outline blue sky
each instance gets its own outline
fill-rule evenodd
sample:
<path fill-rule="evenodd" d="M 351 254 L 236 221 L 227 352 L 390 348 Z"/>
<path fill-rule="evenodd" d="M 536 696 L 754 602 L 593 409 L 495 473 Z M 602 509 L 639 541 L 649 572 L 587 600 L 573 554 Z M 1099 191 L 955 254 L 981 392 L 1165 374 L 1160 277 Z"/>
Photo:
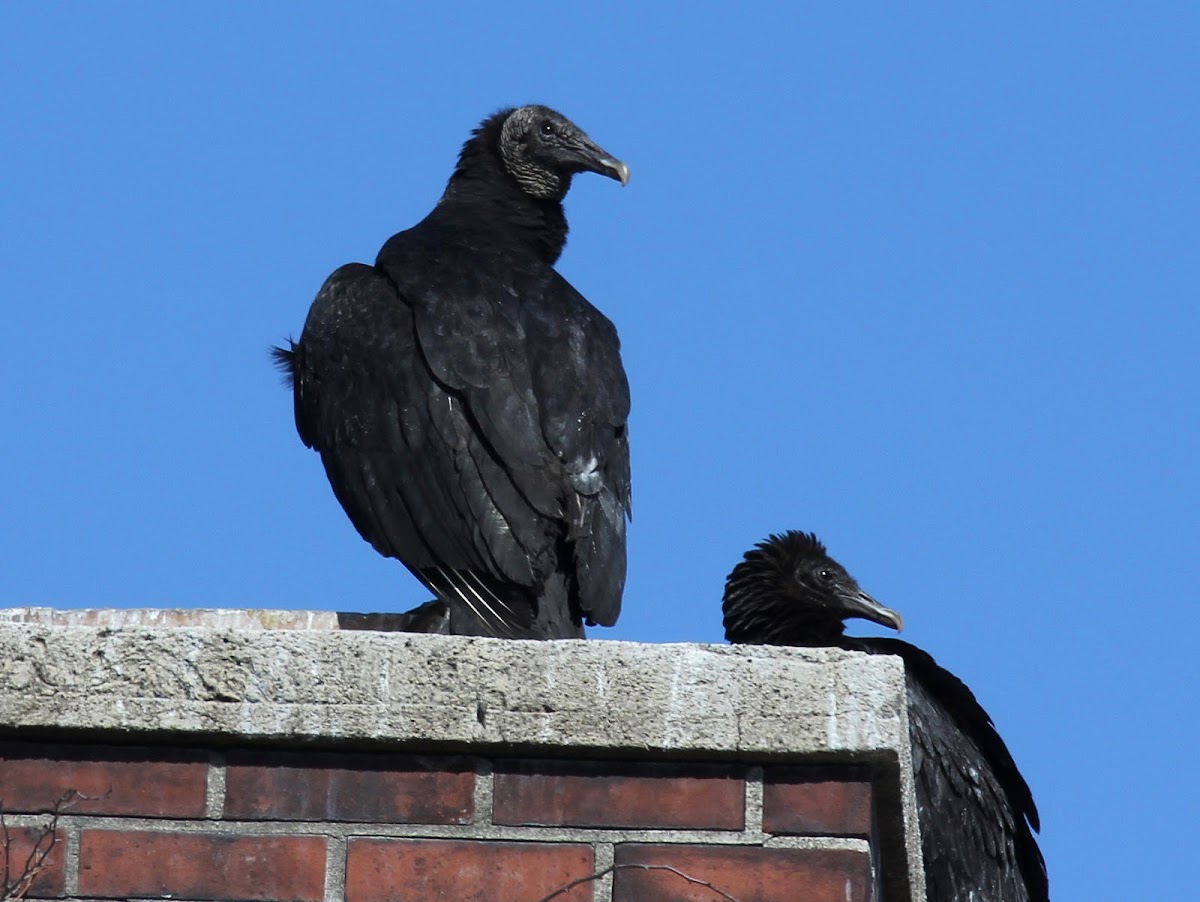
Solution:
<path fill-rule="evenodd" d="M 561 109 L 633 169 L 630 186 L 582 176 L 567 202 L 573 234 L 558 268 L 619 326 L 633 395 L 634 518 L 622 621 L 596 637 L 652 641 L 719 641 L 722 579 L 746 548 L 773 530 L 814 529 L 870 592 L 905 615 L 907 637 L 966 679 L 993 716 L 1036 792 L 1056 900 L 1183 899 L 1194 884 L 1196 660 L 1200 419 L 1197 414 L 1200 262 L 1200 6 L 1186 3 L 818 5 L 572 4 L 2 4 L 0 66 L 5 102 L 0 158 L 0 256 L 6 283 L 0 471 L 0 605 L 219 606 L 398 610 L 427 597 L 397 562 L 381 559 L 356 535 L 292 426 L 290 400 L 266 358 L 266 345 L 297 334 L 321 280 L 342 262 L 371 260 L 386 237 L 420 219 L 438 198 L 459 146 L 479 119 L 501 106 L 540 101 Z"/>

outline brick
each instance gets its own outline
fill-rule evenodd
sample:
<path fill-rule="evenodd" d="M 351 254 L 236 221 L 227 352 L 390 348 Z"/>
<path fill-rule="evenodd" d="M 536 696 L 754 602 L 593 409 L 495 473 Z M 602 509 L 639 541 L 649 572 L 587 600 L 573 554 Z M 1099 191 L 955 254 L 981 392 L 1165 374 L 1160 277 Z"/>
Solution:
<path fill-rule="evenodd" d="M 456 757 L 246 751 L 230 753 L 227 758 L 224 817 L 244 819 L 347 821 L 379 823 L 470 824 L 474 816 L 474 774 L 468 758 Z"/>
<path fill-rule="evenodd" d="M 868 772 L 864 768 L 842 767 L 769 767 L 764 769 L 763 814 L 763 828 L 767 833 L 869 837 L 872 829 L 871 803 L 872 795 Z"/>
<path fill-rule="evenodd" d="M 8 742 L 0 743 L 0 801 L 8 812 L 41 812 L 50 810 L 70 789 L 87 797 L 74 800 L 66 809 L 68 813 L 156 817 L 203 817 L 205 810 L 208 757 L 200 752 L 142 747 Z"/>
<path fill-rule="evenodd" d="M 870 902 L 872 897 L 870 860 L 867 852 L 716 845 L 624 844 L 616 846 L 616 865 L 667 865 L 692 878 L 709 882 L 714 888 L 742 902 Z M 672 871 L 621 867 L 614 873 L 613 902 L 686 902 L 718 902 L 722 897 L 711 888 L 693 883 Z"/>
<path fill-rule="evenodd" d="M 5 892 L 5 877 L 13 898 L 22 898 L 21 890 L 26 889 L 25 898 L 45 898 L 62 897 L 65 892 L 64 864 L 66 836 L 61 828 L 50 833 L 34 827 L 18 827 L 8 826 L 7 830 L 8 844 L 6 849 L 0 848 L 4 858 L 0 862 L 0 899 L 11 898 Z M 31 871 L 37 872 L 30 884 L 21 879 Z M 45 856 L 40 855 L 43 850 L 49 850 Z M 0 836 L 0 845 L 5 841 Z"/>
<path fill-rule="evenodd" d="M 393 902 L 400 899 L 446 899 L 458 902 L 491 902 L 523 900 L 534 902 L 573 881 L 591 875 L 594 869 L 593 849 L 588 844 L 419 839 L 352 839 L 348 842 L 345 902 Z M 594 896 L 591 883 L 584 883 L 555 898 L 564 902 L 590 902 Z"/>
<path fill-rule="evenodd" d="M 543 761 L 497 761 L 495 767 L 493 823 L 507 825 L 738 830 L 744 828 L 745 784 L 741 769 L 723 765 L 633 762 Z"/>
<path fill-rule="evenodd" d="M 84 830 L 80 839 L 79 895 L 124 898 L 134 896 L 216 900 L 263 900 L 267 902 L 319 902 L 324 899 L 326 838 L 315 836 L 288 836 L 232 835 L 208 833 L 158 833 L 143 831 Z"/>

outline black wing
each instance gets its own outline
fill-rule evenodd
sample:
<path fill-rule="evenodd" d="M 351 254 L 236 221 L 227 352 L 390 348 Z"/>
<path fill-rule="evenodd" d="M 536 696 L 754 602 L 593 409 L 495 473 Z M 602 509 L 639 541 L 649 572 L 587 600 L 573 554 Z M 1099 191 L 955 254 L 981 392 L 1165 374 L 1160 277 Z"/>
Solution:
<path fill-rule="evenodd" d="M 565 511 L 580 609 L 589 622 L 609 626 L 618 618 L 626 570 L 626 522 L 631 512 L 631 483 L 627 420 L 630 408 L 629 389 L 619 354 L 619 342 L 615 327 L 554 270 L 548 268 L 538 283 L 537 302 L 523 305 L 523 322 L 543 435 L 563 469 L 567 481 Z"/>
<path fill-rule="evenodd" d="M 966 685 L 925 652 L 901 640 L 879 638 L 867 640 L 875 653 L 897 654 L 905 660 L 908 684 L 910 728 L 928 897 L 931 902 L 968 902 L 973 899 L 994 902 L 1049 902 L 1046 866 L 1033 833 L 1040 825 L 1032 794 L 990 718 Z"/>
<path fill-rule="evenodd" d="M 619 342 L 614 326 L 550 266 L 518 247 L 495 242 L 490 236 L 476 240 L 456 221 L 449 230 L 429 221 L 392 239 L 381 251 L 378 264 L 412 303 L 418 344 L 434 380 L 462 398 L 480 441 L 502 465 L 501 472 L 483 472 L 484 485 L 499 498 L 514 489 L 540 516 L 532 527 L 553 533 L 549 555 L 535 562 L 534 583 L 547 578 L 546 592 L 569 595 L 572 616 L 608 626 L 617 621 L 625 575 L 625 528 L 631 505 L 628 437 L 629 388 L 619 355 Z M 566 587 L 555 592 L 550 572 L 566 579 Z M 547 608 L 556 607 L 553 598 L 545 598 Z"/>
<path fill-rule="evenodd" d="M 335 493 L 360 533 L 381 553 L 399 559 L 453 608 L 473 612 L 474 625 L 454 624 L 455 631 L 507 636 L 578 635 L 581 616 L 606 624 L 616 619 L 624 573 L 624 515 L 628 508 L 628 449 L 623 436 L 629 398 L 612 334 L 611 351 L 620 378 L 615 404 L 600 390 L 591 391 L 589 408 L 555 404 L 560 394 L 546 389 L 561 340 L 544 345 L 526 335 L 526 308 L 564 299 L 529 293 L 537 284 L 499 275 L 512 270 L 512 261 L 438 242 L 424 242 L 410 230 L 388 243 L 388 269 L 352 264 L 335 271 L 316 297 L 293 360 L 297 428 L 304 442 L 319 451 Z M 578 465 L 557 439 L 558 421 L 570 414 L 595 445 L 583 458 L 601 460 L 604 474 L 590 496 L 576 489 Z M 607 361 L 594 349 L 582 351 L 587 371 Z M 588 553 L 598 547 L 610 555 L 599 567 Z M 592 587 L 606 581 L 610 593 L 596 600 Z M 540 283 L 563 282 L 548 266 Z"/>
<path fill-rule="evenodd" d="M 512 537 L 529 533 L 514 522 L 536 520 L 536 513 L 510 490 L 503 512 L 483 486 L 481 470 L 490 474 L 501 467 L 480 444 L 461 401 L 432 379 L 418 350 L 412 308 L 399 296 L 393 284 L 372 267 L 353 263 L 337 270 L 322 287 L 311 308 L 300 343 L 293 347 L 292 367 L 297 429 L 304 443 L 319 452 L 335 495 L 360 533 L 379 553 L 399 559 L 442 599 L 459 598 L 479 617 L 478 633 L 518 635 L 530 624 L 528 605 L 514 608 L 499 587 L 532 585 L 532 562 Z"/>

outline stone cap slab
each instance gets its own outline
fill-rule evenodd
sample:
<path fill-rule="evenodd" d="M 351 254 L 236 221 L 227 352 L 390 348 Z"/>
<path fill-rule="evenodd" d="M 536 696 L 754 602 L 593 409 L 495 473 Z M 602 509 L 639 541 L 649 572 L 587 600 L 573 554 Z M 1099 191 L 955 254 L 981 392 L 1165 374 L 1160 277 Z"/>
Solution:
<path fill-rule="evenodd" d="M 682 752 L 727 757 L 896 754 L 908 746 L 903 667 L 899 659 L 834 650 L 577 640 L 539 642 L 328 629 L 67 626 L 0 620 L 0 728 L 48 728 L 139 737 L 194 735 L 207 738 L 428 745 L 453 743 L 527 750 L 562 746 L 612 752 Z"/>

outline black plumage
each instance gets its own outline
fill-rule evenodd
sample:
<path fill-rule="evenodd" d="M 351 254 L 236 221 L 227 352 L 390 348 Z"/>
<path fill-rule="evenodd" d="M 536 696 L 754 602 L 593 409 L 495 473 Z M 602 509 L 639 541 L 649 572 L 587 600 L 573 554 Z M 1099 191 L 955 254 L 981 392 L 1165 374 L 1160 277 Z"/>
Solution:
<path fill-rule="evenodd" d="M 920 648 L 893 638 L 854 638 L 844 634 L 844 619 L 857 616 L 900 630 L 902 618 L 862 591 L 852 576 L 830 557 L 815 535 L 795 531 L 769 537 L 746 554 L 727 579 L 723 604 L 725 633 L 729 642 L 839 648 L 901 657 L 905 661 L 909 721 L 928 902 L 1048 902 L 1048 880 L 1044 861 L 1033 834 L 1039 827 L 1038 814 L 1029 788 L 989 717 L 967 686 Z"/>
<path fill-rule="evenodd" d="M 561 114 L 542 106 L 526 106 L 491 115 L 471 134 L 438 204 L 420 223 L 386 241 L 373 266 L 349 263 L 330 275 L 311 306 L 300 340 L 274 352 L 294 388 L 296 430 L 305 444 L 319 452 L 334 492 L 359 533 L 380 553 L 398 559 L 436 595 L 445 615 L 422 607 L 412 619 L 415 629 L 522 638 L 582 637 L 584 623 L 610 625 L 618 618 L 625 577 L 625 530 L 631 504 L 629 448 L 626 428 L 630 400 L 615 327 L 553 268 L 566 242 L 568 228 L 562 204 L 574 174 L 589 170 L 626 183 L 630 171 Z"/>

